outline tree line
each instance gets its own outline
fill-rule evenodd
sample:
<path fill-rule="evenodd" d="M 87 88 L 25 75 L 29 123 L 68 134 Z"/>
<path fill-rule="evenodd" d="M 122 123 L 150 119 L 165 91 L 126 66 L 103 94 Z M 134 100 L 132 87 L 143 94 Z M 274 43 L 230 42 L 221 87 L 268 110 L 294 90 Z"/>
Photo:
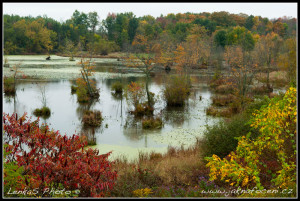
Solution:
<path fill-rule="evenodd" d="M 3 23 L 4 25 L 4 48 L 5 54 L 22 54 L 61 53 L 65 51 L 70 44 L 80 50 L 85 51 L 92 49 L 100 54 L 107 54 L 114 51 L 145 52 L 145 44 L 140 42 L 143 42 L 160 44 L 165 51 L 169 49 L 175 50 L 181 44 L 188 41 L 197 31 L 202 33 L 201 40 L 205 40 L 204 46 L 213 47 L 223 47 L 236 44 L 243 39 L 241 37 L 245 32 L 246 42 L 249 47 L 254 46 L 252 41 L 262 36 L 272 33 L 278 34 L 281 38 L 285 39 L 296 36 L 296 19 L 284 17 L 276 19 L 270 19 L 257 16 L 242 14 L 231 14 L 227 12 L 199 13 L 187 13 L 169 14 L 155 18 L 149 15 L 137 17 L 131 12 L 121 13 L 109 13 L 105 19 L 101 20 L 96 12 L 92 12 L 86 13 L 75 10 L 72 16 L 64 22 L 59 22 L 46 16 L 30 17 L 32 16 L 22 17 L 15 15 L 4 15 Z"/>

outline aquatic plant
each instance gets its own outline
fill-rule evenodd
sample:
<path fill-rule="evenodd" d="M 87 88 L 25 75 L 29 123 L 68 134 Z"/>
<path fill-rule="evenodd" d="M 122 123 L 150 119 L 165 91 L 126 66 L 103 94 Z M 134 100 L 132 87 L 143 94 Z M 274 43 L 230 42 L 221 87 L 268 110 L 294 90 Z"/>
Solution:
<path fill-rule="evenodd" d="M 7 95 L 14 95 L 16 93 L 15 84 L 15 79 L 12 77 L 7 77 L 5 76 L 3 80 L 4 82 L 4 93 Z"/>
<path fill-rule="evenodd" d="M 84 126 L 97 127 L 101 125 L 103 119 L 102 116 L 101 112 L 97 110 L 92 111 L 88 110 L 87 112 L 86 110 L 83 116 L 82 121 Z"/>
<path fill-rule="evenodd" d="M 142 120 L 142 125 L 143 129 L 157 129 L 162 128 L 163 124 L 162 120 L 160 120 L 162 119 L 158 117 L 154 118 L 153 117 L 146 119 Z"/>
<path fill-rule="evenodd" d="M 118 82 L 114 82 L 111 87 L 112 91 L 114 91 L 116 93 L 123 93 L 123 84 L 121 82 L 117 81 Z"/>
<path fill-rule="evenodd" d="M 44 107 L 35 109 L 33 112 L 34 115 L 38 117 L 49 118 L 51 114 L 51 112 L 50 108 L 49 108 L 45 106 Z"/>
<path fill-rule="evenodd" d="M 151 104 L 150 107 L 147 101 L 147 98 L 145 89 L 143 84 L 134 82 L 131 82 L 127 87 L 125 91 L 125 97 L 129 104 L 133 106 L 134 108 L 135 109 L 129 112 L 135 115 L 135 116 L 152 115 L 153 115 L 154 107 L 153 109 L 153 104 Z M 154 100 L 154 93 L 151 93 L 150 91 L 151 100 Z"/>
<path fill-rule="evenodd" d="M 211 96 L 212 102 L 212 104 L 216 106 L 226 106 L 235 101 L 235 96 L 234 96 L 230 94 L 226 95 L 216 95 L 212 97 Z"/>
<path fill-rule="evenodd" d="M 183 106 L 188 97 L 190 93 L 190 87 L 189 83 L 186 78 L 187 77 L 181 76 L 170 76 L 166 83 L 165 88 L 163 91 L 163 94 L 165 99 L 168 106 Z"/>
<path fill-rule="evenodd" d="M 79 63 L 78 63 L 81 67 L 80 71 L 81 73 L 81 80 L 80 78 L 78 79 L 80 84 L 80 86 L 77 82 L 77 85 L 85 88 L 86 90 L 86 94 L 87 94 L 89 98 L 99 98 L 99 91 L 96 87 L 95 82 L 94 84 L 90 77 L 94 74 L 95 70 L 95 66 L 94 63 L 91 62 L 91 60 L 84 58 L 83 57 Z"/>

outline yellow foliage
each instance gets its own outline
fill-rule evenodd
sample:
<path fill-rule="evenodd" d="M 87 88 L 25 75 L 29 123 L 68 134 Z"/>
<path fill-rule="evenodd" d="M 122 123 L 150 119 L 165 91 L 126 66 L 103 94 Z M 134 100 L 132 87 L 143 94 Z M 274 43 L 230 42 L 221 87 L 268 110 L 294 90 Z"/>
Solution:
<path fill-rule="evenodd" d="M 296 88 L 290 88 L 286 93 L 283 99 L 278 101 L 274 100 L 266 107 L 254 114 L 251 122 L 251 126 L 260 130 L 261 135 L 254 140 L 252 140 L 244 136 L 240 138 L 235 152 L 232 152 L 227 158 L 231 157 L 229 162 L 226 158 L 221 160 L 218 156 L 214 155 L 212 157 L 206 158 L 208 162 L 207 167 L 210 167 L 210 180 L 222 180 L 226 182 L 231 182 L 232 185 L 247 187 L 255 186 L 259 189 L 263 189 L 260 176 L 261 176 L 261 160 L 264 159 L 264 152 L 273 151 L 276 153 L 281 169 L 274 175 L 269 175 L 273 178 L 271 181 L 274 185 L 280 188 L 286 188 L 295 184 L 296 180 L 296 123 L 297 119 L 296 102 Z"/>
<path fill-rule="evenodd" d="M 148 197 L 152 192 L 153 191 L 149 188 L 146 188 L 142 189 L 138 189 L 134 191 L 133 190 L 133 195 L 136 197 Z"/>

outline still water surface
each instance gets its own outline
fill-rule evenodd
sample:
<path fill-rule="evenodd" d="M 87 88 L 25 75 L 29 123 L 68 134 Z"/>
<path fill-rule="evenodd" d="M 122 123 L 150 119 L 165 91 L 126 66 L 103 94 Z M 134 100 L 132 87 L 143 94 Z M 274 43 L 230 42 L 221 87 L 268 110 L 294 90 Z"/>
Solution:
<path fill-rule="evenodd" d="M 47 100 L 47 105 L 51 110 L 51 116 L 47 119 L 41 119 L 41 123 L 47 123 L 52 128 L 60 131 L 61 134 L 71 135 L 75 133 L 81 135 L 85 133 L 90 140 L 92 139 L 96 141 L 97 145 L 91 146 L 99 149 L 101 154 L 113 150 L 110 160 L 119 157 L 124 157 L 131 161 L 138 157 L 139 152 L 148 152 L 153 151 L 162 153 L 166 152 L 168 146 L 180 147 L 181 146 L 187 147 L 192 145 L 196 142 L 196 137 L 201 137 L 206 125 L 211 125 L 220 119 L 206 116 L 205 110 L 211 103 L 210 97 L 211 93 L 206 83 L 205 76 L 198 74 L 191 77 L 195 80 L 193 86 L 193 90 L 185 108 L 167 108 L 165 103 L 162 99 L 162 92 L 165 80 L 168 75 L 163 72 L 159 72 L 151 80 L 150 87 L 150 91 L 159 96 L 158 101 L 155 105 L 155 114 L 162 118 L 164 125 L 162 129 L 152 130 L 146 130 L 142 129 L 141 120 L 134 119 L 132 115 L 128 113 L 129 107 L 124 97 L 117 97 L 112 94 L 111 89 L 111 85 L 118 80 L 127 85 L 132 81 L 139 81 L 144 82 L 145 79 L 138 73 L 132 73 L 127 76 L 102 76 L 96 73 L 97 86 L 100 90 L 100 96 L 99 100 L 89 104 L 78 104 L 76 94 L 71 94 L 71 82 L 67 79 L 58 79 L 55 81 L 25 80 L 19 81 L 15 98 L 3 95 L 3 112 L 11 114 L 15 112 L 21 115 L 25 112 L 34 120 L 35 118 L 32 113 L 34 109 L 42 107 L 41 94 L 41 89 L 45 89 Z M 94 129 L 83 129 L 81 121 L 83 113 L 85 109 L 100 110 L 104 119 L 100 128 Z M 99 72 L 110 72 L 113 65 L 106 65 L 110 62 L 107 58 L 101 65 L 101 59 L 98 59 L 97 67 Z M 35 68 L 43 68 L 42 59 L 28 59 L 29 64 Z M 54 61 L 54 65 L 65 65 L 67 58 L 59 57 L 60 61 Z M 28 68 L 26 61 L 23 55 L 23 69 Z M 15 56 L 15 63 L 19 59 Z M 203 100 L 198 99 L 201 95 Z"/>

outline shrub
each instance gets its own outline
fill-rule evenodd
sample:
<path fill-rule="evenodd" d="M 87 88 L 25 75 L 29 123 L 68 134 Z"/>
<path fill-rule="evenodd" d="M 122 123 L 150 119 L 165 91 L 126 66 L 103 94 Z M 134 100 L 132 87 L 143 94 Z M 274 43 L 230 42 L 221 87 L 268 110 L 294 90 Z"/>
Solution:
<path fill-rule="evenodd" d="M 151 117 L 153 118 L 146 119 L 142 121 L 142 125 L 143 129 L 157 129 L 162 128 L 163 124 L 163 123 L 160 117 L 155 118 Z"/>
<path fill-rule="evenodd" d="M 95 149 L 83 149 L 87 142 L 82 140 L 78 135 L 69 136 L 61 136 L 58 131 L 50 130 L 46 124 L 43 128 L 39 128 L 39 120 L 32 122 L 27 118 L 26 114 L 19 118 L 16 114 L 9 115 L 3 113 L 3 127 L 4 143 L 6 146 L 5 151 L 10 153 L 6 158 L 6 163 L 12 162 L 16 162 L 18 166 L 24 168 L 22 175 L 30 177 L 25 182 L 27 189 L 38 189 L 38 196 L 53 196 L 49 193 L 44 194 L 44 188 L 63 187 L 60 189 L 73 190 L 78 190 L 79 194 L 76 196 L 82 197 L 105 196 L 106 192 L 114 187 L 117 173 L 111 170 L 113 164 L 107 160 L 110 153 L 99 155 L 99 150 Z M 18 190 L 25 190 L 20 185 Z"/>
<path fill-rule="evenodd" d="M 247 134 L 249 131 L 250 133 L 251 127 L 246 122 L 250 120 L 248 119 L 250 118 L 245 115 L 242 114 L 235 116 L 230 120 L 226 121 L 222 121 L 219 123 L 212 126 L 207 127 L 206 131 L 204 133 L 204 137 L 203 150 L 206 156 L 212 156 L 213 154 L 217 155 L 221 157 L 225 157 L 227 155 L 237 147 L 238 141 L 238 140 L 234 138 Z"/>
<path fill-rule="evenodd" d="M 122 93 L 123 91 L 123 86 L 121 82 L 117 81 L 118 82 L 113 83 L 111 88 L 113 92 L 114 91 L 116 93 Z"/>
<path fill-rule="evenodd" d="M 4 195 L 6 197 L 26 197 L 26 195 L 20 194 L 14 195 L 16 194 L 9 194 L 6 192 L 12 192 L 18 190 L 19 188 L 24 189 L 26 185 L 25 181 L 26 177 L 22 174 L 24 172 L 24 168 L 17 165 L 15 161 L 7 162 L 8 159 L 7 156 L 11 152 L 6 151 L 8 146 L 7 144 L 4 145 L 3 154 L 4 158 L 3 159 L 3 167 L 4 173 L 3 171 Z"/>
<path fill-rule="evenodd" d="M 4 93 L 7 95 L 14 95 L 16 91 L 15 88 L 15 81 L 13 77 L 6 77 L 5 75 L 4 80 Z"/>
<path fill-rule="evenodd" d="M 219 180 L 227 182 L 232 186 L 239 186 L 250 189 L 255 187 L 260 190 L 268 188 L 281 189 L 295 189 L 297 176 L 297 153 L 296 149 L 297 117 L 297 93 L 296 88 L 290 88 L 286 93 L 282 100 L 275 98 L 271 100 L 269 104 L 253 114 L 250 122 L 252 127 L 259 130 L 260 134 L 257 138 L 252 139 L 250 134 L 244 133 L 244 136 L 240 137 L 236 150 L 230 153 L 227 157 L 222 160 L 216 155 L 206 158 L 208 162 L 207 166 L 210 168 L 210 180 Z M 296 196 L 296 191 L 291 194 L 285 196 Z"/>
<path fill-rule="evenodd" d="M 186 77 L 182 76 L 171 76 L 168 80 L 165 86 L 165 88 L 163 92 L 164 97 L 168 106 L 183 106 L 190 93 L 190 90 L 189 81 L 187 81 Z"/>
<path fill-rule="evenodd" d="M 89 111 L 85 111 L 85 113 L 82 119 L 83 124 L 84 126 L 97 127 L 101 125 L 103 118 L 102 120 L 102 115 L 100 111 L 96 110 L 92 111 L 88 110 Z"/>

